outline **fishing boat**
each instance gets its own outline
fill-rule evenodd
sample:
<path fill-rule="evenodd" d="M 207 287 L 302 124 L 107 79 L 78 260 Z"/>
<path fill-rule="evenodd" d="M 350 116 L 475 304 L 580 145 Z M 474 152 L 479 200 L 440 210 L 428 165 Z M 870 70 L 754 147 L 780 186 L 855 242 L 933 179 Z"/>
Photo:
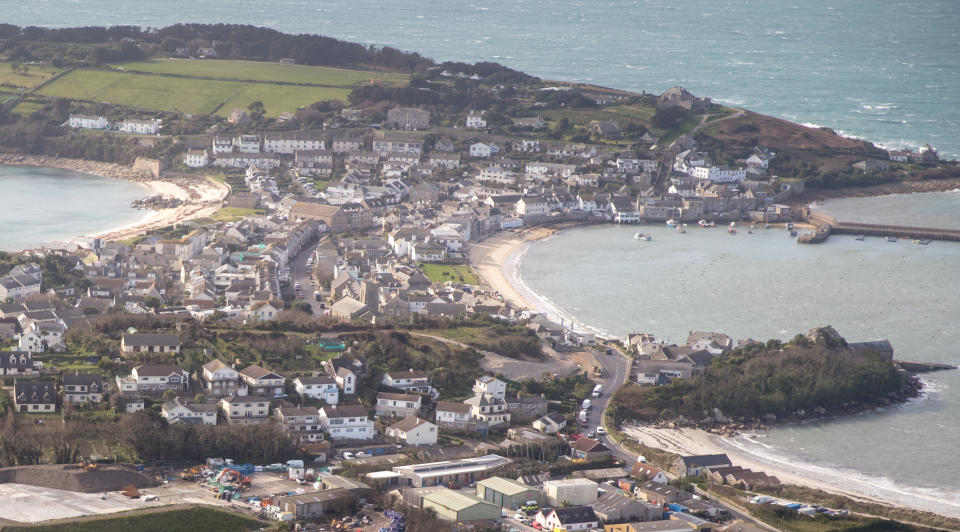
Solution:
<path fill-rule="evenodd" d="M 643 233 L 638 232 L 634 234 L 634 239 L 639 240 L 645 241 L 649 241 L 653 238 L 650 235 Z"/>
<path fill-rule="evenodd" d="M 711 224 L 704 219 L 700 219 L 702 220 L 698 221 L 698 225 L 702 227 L 709 227 L 710 225 Z"/>
<path fill-rule="evenodd" d="M 679 225 L 677 221 L 673 219 L 670 219 L 666 221 L 666 225 L 667 225 L 670 227 L 676 227 Z"/>
<path fill-rule="evenodd" d="M 728 233 L 731 234 L 736 234 L 736 222 L 731 222 L 728 227 Z"/>
<path fill-rule="evenodd" d="M 792 223 L 787 223 L 786 225 L 786 229 L 789 231 L 791 231 L 795 229 L 795 225 Z"/>
<path fill-rule="evenodd" d="M 865 235 L 858 235 L 856 238 L 856 240 L 860 241 L 864 241 L 866 237 Z"/>
<path fill-rule="evenodd" d="M 921 239 L 916 243 L 923 245 L 927 245 L 931 243 L 932 241 L 932 239 Z"/>

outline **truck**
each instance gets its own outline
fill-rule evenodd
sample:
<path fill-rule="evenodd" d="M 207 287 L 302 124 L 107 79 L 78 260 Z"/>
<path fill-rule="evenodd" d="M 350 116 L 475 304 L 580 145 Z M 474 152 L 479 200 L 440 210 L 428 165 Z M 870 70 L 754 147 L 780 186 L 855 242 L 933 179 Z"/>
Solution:
<path fill-rule="evenodd" d="M 602 384 L 597 384 L 593 390 L 592 395 L 592 397 L 597 398 L 601 396 L 602 394 L 603 388 Z"/>
<path fill-rule="evenodd" d="M 582 405 L 582 409 L 587 411 L 591 409 L 592 405 L 592 403 L 590 399 L 584 399 Z"/>
<path fill-rule="evenodd" d="M 586 425 L 588 420 L 588 413 L 586 410 L 582 410 L 579 412 L 579 416 L 578 418 L 581 425 Z"/>

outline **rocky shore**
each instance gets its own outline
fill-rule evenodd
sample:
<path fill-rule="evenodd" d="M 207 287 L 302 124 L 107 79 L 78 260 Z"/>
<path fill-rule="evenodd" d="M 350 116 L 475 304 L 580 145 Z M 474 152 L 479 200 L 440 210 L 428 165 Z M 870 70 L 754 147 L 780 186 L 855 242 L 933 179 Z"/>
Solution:
<path fill-rule="evenodd" d="M 868 402 L 848 402 L 829 408 L 818 406 L 810 410 L 800 409 L 793 412 L 788 416 L 779 417 L 769 413 L 759 417 L 742 416 L 736 417 L 728 417 L 718 408 L 703 412 L 703 417 L 697 421 L 681 415 L 674 419 L 662 420 L 647 424 L 648 427 L 663 429 L 692 428 L 727 437 L 735 437 L 744 432 L 751 432 L 769 430 L 776 424 L 797 423 L 833 417 L 847 416 L 903 403 L 921 395 L 923 386 L 920 380 L 912 374 L 904 383 L 900 390 Z"/>
<path fill-rule="evenodd" d="M 960 189 L 960 179 L 940 179 L 936 180 L 929 180 L 901 181 L 865 187 L 851 187 L 831 189 L 809 189 L 789 202 L 796 205 L 805 205 L 811 202 L 840 198 L 868 197 L 901 194 L 932 192 L 941 192 Z"/>

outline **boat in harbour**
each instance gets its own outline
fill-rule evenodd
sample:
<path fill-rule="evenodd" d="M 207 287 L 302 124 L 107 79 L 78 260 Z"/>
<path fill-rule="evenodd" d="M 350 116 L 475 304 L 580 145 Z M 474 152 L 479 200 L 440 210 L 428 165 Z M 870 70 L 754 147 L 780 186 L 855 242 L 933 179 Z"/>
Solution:
<path fill-rule="evenodd" d="M 698 225 L 702 227 L 709 227 L 709 222 L 708 222 L 704 219 L 702 219 L 698 221 Z"/>
<path fill-rule="evenodd" d="M 649 241 L 653 239 L 652 238 L 651 235 L 643 233 L 638 232 L 634 234 L 634 239 L 639 240 L 645 241 Z"/>
<path fill-rule="evenodd" d="M 931 243 L 932 241 L 932 239 L 928 239 L 920 239 L 916 242 L 919 244 L 923 245 L 927 245 Z"/>
<path fill-rule="evenodd" d="M 856 238 L 856 240 L 860 241 L 864 241 L 866 237 L 865 235 L 858 235 Z"/>
<path fill-rule="evenodd" d="M 685 233 L 687 232 L 686 227 L 687 224 L 683 224 L 679 226 L 678 226 L 676 230 L 677 233 Z"/>
<path fill-rule="evenodd" d="M 736 222 L 731 222 L 728 227 L 728 233 L 731 234 L 736 234 Z"/>
<path fill-rule="evenodd" d="M 887 236 L 886 239 L 887 242 L 897 242 L 897 237 L 895 236 Z"/>
<path fill-rule="evenodd" d="M 667 220 L 666 223 L 669 227 L 676 227 L 679 225 L 677 221 L 671 218 L 672 219 Z"/>

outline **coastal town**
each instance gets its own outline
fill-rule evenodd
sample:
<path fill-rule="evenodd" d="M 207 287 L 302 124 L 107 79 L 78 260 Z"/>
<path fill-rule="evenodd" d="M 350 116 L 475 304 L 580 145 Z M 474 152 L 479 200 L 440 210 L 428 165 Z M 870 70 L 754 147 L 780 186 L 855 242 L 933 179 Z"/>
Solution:
<path fill-rule="evenodd" d="M 920 383 L 908 372 L 940 370 L 953 366 L 897 361 L 890 341 L 849 342 L 826 325 L 784 342 L 734 338 L 720 331 L 691 331 L 681 346 L 644 332 L 608 339 L 537 309 L 503 271 L 522 246 L 570 227 L 598 224 L 636 225 L 635 240 L 651 240 L 647 224 L 732 238 L 777 226 L 795 238 L 846 227 L 810 212 L 806 178 L 778 175 L 777 164 L 791 157 L 759 137 L 731 152 L 698 132 L 742 121 L 749 111 L 726 108 L 677 86 L 657 95 L 558 84 L 535 89 L 542 94 L 584 98 L 597 119 L 566 118 L 567 103 L 552 108 L 524 98 L 522 115 L 507 116 L 489 106 L 454 112 L 434 106 L 353 100 L 308 123 L 313 107 L 292 108 L 265 118 L 263 104 L 234 108 L 188 132 L 186 116 L 73 102 L 58 127 L 79 138 L 127 142 L 141 150 L 131 165 L 4 150 L 0 164 L 61 167 L 144 183 L 150 196 L 131 205 L 148 213 L 136 224 L 0 255 L 1 404 L 14 431 L 0 435 L 0 492 L 16 502 L 32 496 L 44 505 L 0 504 L 0 517 L 20 524 L 185 505 L 231 512 L 241 529 L 388 531 L 450 530 L 763 531 L 794 522 L 868 527 L 894 519 L 950 528 L 955 520 L 833 487 L 784 466 L 757 461 L 727 445 L 732 438 L 761 433 L 779 419 L 769 412 L 729 415 L 715 407 L 691 417 L 672 404 L 638 409 L 613 399 L 622 389 L 637 394 L 703 384 L 710 368 L 768 355 L 834 356 L 876 384 L 840 407 L 790 408 L 781 419 L 802 420 L 859 412 L 905 401 L 919 393 Z M 844 139 L 837 155 L 849 179 L 939 169 L 937 149 L 885 150 Z M 669 125 L 655 128 L 613 119 L 603 110 L 640 101 Z M 453 84 L 482 81 L 480 74 L 445 69 L 432 75 Z"/>

